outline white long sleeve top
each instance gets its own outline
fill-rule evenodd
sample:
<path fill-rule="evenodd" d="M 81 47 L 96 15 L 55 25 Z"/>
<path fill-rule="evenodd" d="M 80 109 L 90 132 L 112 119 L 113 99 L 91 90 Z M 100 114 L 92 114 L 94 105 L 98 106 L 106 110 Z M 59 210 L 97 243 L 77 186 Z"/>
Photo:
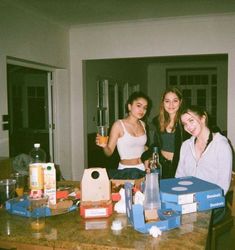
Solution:
<path fill-rule="evenodd" d="M 195 148 L 195 137 L 193 136 L 182 144 L 180 152 L 180 158 L 177 169 L 175 177 L 193 176 L 201 179 L 218 185 L 224 190 L 224 194 L 226 194 L 229 188 L 231 179 L 232 169 L 232 152 L 231 147 L 226 137 L 219 133 L 215 133 L 212 141 L 211 141 L 206 149 L 198 160 L 196 159 Z"/>

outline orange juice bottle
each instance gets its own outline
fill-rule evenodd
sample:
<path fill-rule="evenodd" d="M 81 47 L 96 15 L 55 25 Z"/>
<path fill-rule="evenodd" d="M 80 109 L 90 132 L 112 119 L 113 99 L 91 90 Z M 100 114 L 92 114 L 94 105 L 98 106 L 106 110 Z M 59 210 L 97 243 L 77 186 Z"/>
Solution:
<path fill-rule="evenodd" d="M 44 150 L 40 148 L 40 144 L 35 142 L 34 147 L 30 152 L 31 162 L 29 165 L 29 179 L 30 193 L 30 197 L 40 198 L 43 193 L 44 183 L 44 170 L 43 166 L 46 161 L 46 154 Z"/>
<path fill-rule="evenodd" d="M 43 164 L 39 163 L 31 163 L 29 167 L 30 185 L 30 190 L 42 190 L 44 185 L 44 179 L 43 168 Z"/>

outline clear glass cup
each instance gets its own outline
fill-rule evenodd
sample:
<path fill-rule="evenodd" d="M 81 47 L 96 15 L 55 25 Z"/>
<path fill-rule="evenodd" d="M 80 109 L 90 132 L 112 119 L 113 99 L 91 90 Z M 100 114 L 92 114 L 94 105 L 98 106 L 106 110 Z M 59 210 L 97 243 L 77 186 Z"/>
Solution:
<path fill-rule="evenodd" d="M 106 126 L 97 126 L 97 131 L 100 136 L 99 139 L 99 144 L 107 144 L 108 138 L 108 127 Z"/>
<path fill-rule="evenodd" d="M 5 203 L 6 201 L 15 197 L 15 185 L 16 181 L 13 179 L 5 179 L 0 181 L 0 205 L 5 205 Z"/>
<path fill-rule="evenodd" d="M 30 225 L 32 230 L 35 231 L 40 231 L 44 229 L 45 227 L 46 208 L 48 203 L 48 197 L 43 197 L 41 198 L 29 198 L 29 202 L 30 202 L 29 208 L 31 212 Z"/>
<path fill-rule="evenodd" d="M 25 187 L 25 176 L 17 172 L 12 174 L 12 178 L 16 180 L 15 187 L 15 191 L 18 197 L 19 197 L 23 196 Z"/>

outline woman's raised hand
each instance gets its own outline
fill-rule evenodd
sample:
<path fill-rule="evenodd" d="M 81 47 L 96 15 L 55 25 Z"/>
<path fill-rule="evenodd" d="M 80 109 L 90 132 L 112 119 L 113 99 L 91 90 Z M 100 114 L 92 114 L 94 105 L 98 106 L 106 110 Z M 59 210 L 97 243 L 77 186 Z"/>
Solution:
<path fill-rule="evenodd" d="M 108 136 L 105 137 L 100 135 L 100 134 L 97 133 L 96 138 L 96 145 L 100 147 L 105 148 L 107 145 L 108 140 Z"/>

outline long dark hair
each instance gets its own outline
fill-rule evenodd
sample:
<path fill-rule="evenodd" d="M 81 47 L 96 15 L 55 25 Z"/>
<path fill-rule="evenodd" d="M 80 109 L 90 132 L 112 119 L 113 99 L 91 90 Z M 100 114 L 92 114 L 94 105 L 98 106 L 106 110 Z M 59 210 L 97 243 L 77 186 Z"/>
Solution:
<path fill-rule="evenodd" d="M 142 98 L 146 100 L 147 102 L 147 110 L 145 115 L 146 117 L 149 113 L 151 109 L 152 103 L 149 97 L 144 93 L 140 91 L 135 91 L 137 92 L 133 92 L 129 97 L 125 105 L 126 114 L 127 113 L 129 113 L 128 105 L 130 104 L 131 106 L 133 103 L 133 102 L 140 98 Z"/>
<path fill-rule="evenodd" d="M 212 121 L 211 116 L 205 108 L 201 106 L 194 105 L 190 105 L 183 108 L 181 112 L 181 115 L 191 112 L 197 115 L 201 118 L 203 116 L 205 116 L 205 123 L 207 127 L 208 127 L 211 132 L 218 132 L 222 134 L 223 134 L 221 130 L 216 124 L 212 124 Z"/>

